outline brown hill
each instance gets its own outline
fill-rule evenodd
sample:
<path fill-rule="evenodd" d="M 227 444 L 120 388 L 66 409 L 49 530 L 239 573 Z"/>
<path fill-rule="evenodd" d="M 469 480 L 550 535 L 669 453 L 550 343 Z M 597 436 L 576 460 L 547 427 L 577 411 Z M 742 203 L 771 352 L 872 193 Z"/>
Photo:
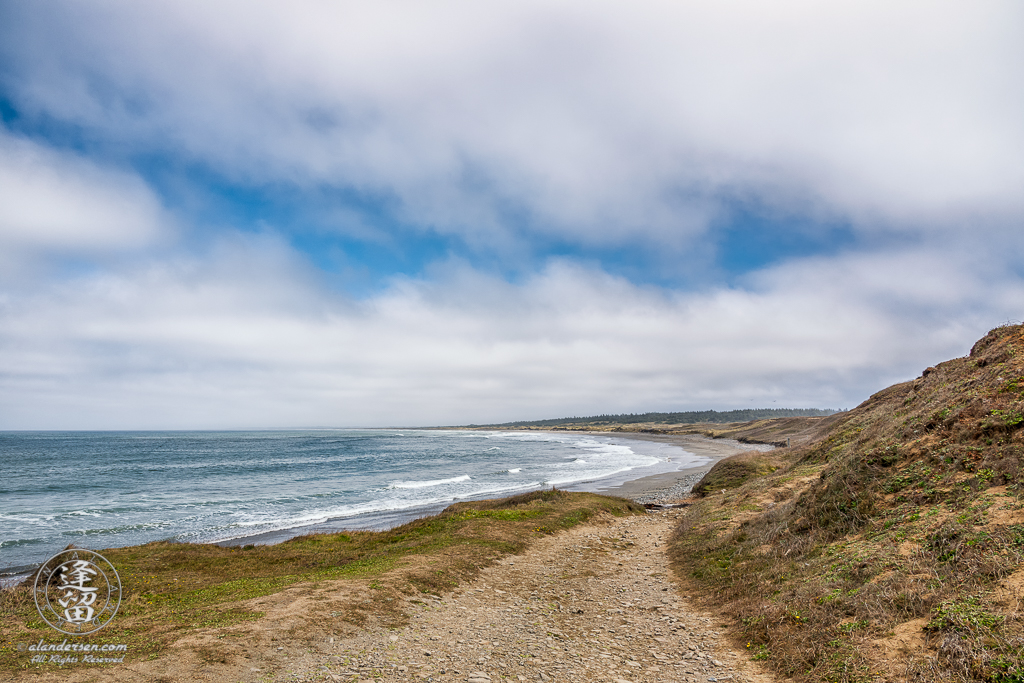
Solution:
<path fill-rule="evenodd" d="M 749 651 L 782 673 L 799 679 L 837 681 L 906 680 L 1024 682 L 1024 568 L 1024 470 L 1024 325 L 992 329 L 967 356 L 926 369 L 920 378 L 881 390 L 854 410 L 820 420 L 808 443 L 762 456 L 748 454 L 717 463 L 699 487 L 705 497 L 691 506 L 674 539 L 673 555 L 680 574 L 709 598 L 708 606 L 741 623 Z"/>
<path fill-rule="evenodd" d="M 711 438 L 726 438 L 748 443 L 770 444 L 780 447 L 800 445 L 815 440 L 844 412 L 825 416 L 806 416 L 771 418 L 742 422 L 702 422 L 690 423 L 668 422 L 651 422 L 615 423 L 582 421 L 549 426 L 528 424 L 502 428 L 510 430 L 524 430 L 626 433 L 640 433 L 670 435 L 702 435 Z M 492 429 L 488 427 L 469 426 L 458 429 Z"/>

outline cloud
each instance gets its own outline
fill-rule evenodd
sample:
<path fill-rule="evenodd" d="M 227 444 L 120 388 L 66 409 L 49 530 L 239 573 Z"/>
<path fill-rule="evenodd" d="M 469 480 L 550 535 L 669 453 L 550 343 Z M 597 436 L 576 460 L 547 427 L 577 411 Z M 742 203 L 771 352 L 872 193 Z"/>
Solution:
<path fill-rule="evenodd" d="M 14 25 L 11 91 L 24 111 L 54 116 L 134 144 L 161 145 L 247 184 L 291 183 L 299 187 L 341 187 L 379 198 L 408 222 L 490 246 L 546 235 L 585 244 L 613 244 L 637 238 L 682 246 L 705 234 L 732 202 L 754 202 L 788 214 L 814 213 L 852 223 L 862 234 L 956 232 L 968 221 L 1019 221 L 1022 215 L 1024 132 L 1024 45 L 1016 32 L 1024 13 L 1018 2 L 737 2 L 724 3 L 460 2 L 429 3 L 205 2 L 85 5 L 56 4 Z"/>
<path fill-rule="evenodd" d="M 603 412 L 776 405 L 849 407 L 881 387 L 965 350 L 993 324 L 1020 317 L 1024 133 L 1022 6 L 1015 2 L 880 2 L 549 2 L 178 2 L 43 2 L 4 7 L 0 28 L 0 250 L 5 289 L 0 290 L 0 428 L 243 427 L 460 423 Z M 358 301 L 335 292 L 312 264 L 325 256 L 308 244 L 330 244 L 341 263 L 374 270 L 378 253 L 424 244 L 443 260 L 400 277 Z M 607 273 L 620 250 L 644 267 L 693 271 L 688 292 L 644 286 Z M 71 256 L 100 264 L 89 273 L 27 279 L 38 263 Z M 334 228 L 380 248 L 365 259 L 345 241 L 307 239 L 305 257 L 291 247 L 333 220 Z M 799 243 L 801 233 L 816 247 L 763 260 L 748 252 Z M 716 247 L 739 255 L 727 279 L 711 265 Z M 173 254 L 154 249 L 167 234 L 179 240 Z M 514 281 L 495 274 L 517 258 Z M 443 239 L 409 239 L 411 229 Z M 260 224 L 262 237 L 237 233 Z"/>
<path fill-rule="evenodd" d="M 0 251 L 7 272 L 42 254 L 76 255 L 126 251 L 145 246 L 160 236 L 168 221 L 158 198 L 140 179 L 133 174 L 102 167 L 80 156 L 57 151 L 10 134 L 0 128 Z"/>
<path fill-rule="evenodd" d="M 983 276 L 967 274 L 955 256 L 934 252 L 848 256 L 835 260 L 810 260 L 761 272 L 746 289 L 720 288 L 688 294 L 638 286 L 592 269 L 559 262 L 514 285 L 454 262 L 429 279 L 401 279 L 377 296 L 358 302 L 339 296 L 307 276 L 301 260 L 274 239 L 240 238 L 224 243 L 206 258 L 177 259 L 85 278 L 19 298 L 9 296 L 0 304 L 0 428 L 189 428 L 454 424 L 620 411 L 785 406 L 850 407 L 887 384 L 916 376 L 925 366 L 963 353 L 995 322 L 1018 313 L 1024 287 L 1012 275 L 994 270 Z M 921 283 L 915 290 L 903 286 L 910 279 Z"/>

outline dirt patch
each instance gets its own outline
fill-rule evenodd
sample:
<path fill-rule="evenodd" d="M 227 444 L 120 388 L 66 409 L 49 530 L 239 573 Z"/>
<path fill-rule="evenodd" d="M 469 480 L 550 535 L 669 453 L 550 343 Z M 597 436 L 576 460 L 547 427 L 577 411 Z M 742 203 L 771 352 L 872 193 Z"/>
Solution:
<path fill-rule="evenodd" d="M 994 602 L 1002 606 L 1007 613 L 1020 615 L 1024 610 L 1024 568 L 1011 574 L 1000 581 L 993 591 L 992 597 Z"/>
<path fill-rule="evenodd" d="M 536 540 L 525 552 L 504 558 L 451 591 L 424 594 L 406 579 L 411 573 L 432 571 L 430 557 L 415 557 L 372 580 L 335 580 L 297 584 L 277 593 L 248 600 L 244 606 L 265 613 L 258 621 L 196 632 L 179 639 L 158 659 L 113 667 L 24 673 L 24 681 L 202 681 L 351 681 L 359 679 L 458 681 L 629 681 L 633 683 L 723 681 L 770 683 L 776 680 L 751 661 L 748 650 L 733 646 L 734 632 L 707 613 L 693 608 L 674 580 L 665 553 L 677 510 L 640 516 L 599 515 L 586 524 Z"/>
<path fill-rule="evenodd" d="M 359 532 L 303 536 L 278 545 L 223 548 L 218 546 L 160 543 L 103 551 L 116 566 L 122 579 L 122 601 L 116 618 L 104 630 L 75 642 L 92 647 L 116 642 L 128 648 L 124 663 L 116 667 L 82 666 L 85 660 L 34 659 L 27 646 L 42 639 L 50 642 L 56 634 L 39 619 L 28 585 L 2 591 L 0 605 L 6 618 L 0 622 L 0 679 L 19 677 L 42 680 L 99 680 L 109 674 L 128 681 L 133 670 L 157 671 L 169 662 L 176 666 L 236 665 L 248 659 L 265 657 L 265 648 L 273 646 L 273 662 L 291 647 L 274 641 L 301 642 L 319 634 L 334 637 L 365 626 L 395 627 L 407 622 L 407 599 L 432 599 L 471 579 L 499 559 L 599 515 L 642 515 L 645 508 L 626 500 L 587 493 L 570 493 L 553 489 L 532 492 L 505 499 L 457 504 L 434 516 L 417 520 L 385 532 Z"/>
<path fill-rule="evenodd" d="M 634 682 L 719 680 L 769 683 L 773 679 L 751 663 L 746 652 L 730 646 L 730 633 L 708 614 L 692 609 L 673 581 L 664 550 L 676 513 L 669 511 L 642 517 L 606 518 L 541 541 L 522 554 L 503 561 L 483 571 L 478 580 L 436 600 L 421 604 L 406 627 L 392 630 L 369 628 L 306 660 L 294 669 L 297 680 L 318 680 L 318 674 L 349 680 L 356 676 L 445 681 L 611 681 L 622 680 Z"/>
<path fill-rule="evenodd" d="M 883 663 L 890 663 L 892 657 L 915 653 L 924 648 L 926 644 L 926 634 L 924 628 L 929 621 L 926 619 L 916 619 L 895 626 L 892 635 L 886 638 L 874 640 L 875 652 L 883 656 L 879 659 Z"/>

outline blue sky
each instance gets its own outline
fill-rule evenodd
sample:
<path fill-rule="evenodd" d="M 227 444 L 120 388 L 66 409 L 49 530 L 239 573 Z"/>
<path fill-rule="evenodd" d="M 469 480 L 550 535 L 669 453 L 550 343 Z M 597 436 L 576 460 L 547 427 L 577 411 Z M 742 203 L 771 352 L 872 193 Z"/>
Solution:
<path fill-rule="evenodd" d="M 0 2 L 0 428 L 222 428 L 455 424 L 585 414 L 763 406 L 852 407 L 875 391 L 967 350 L 989 327 L 1024 318 L 1024 39 L 1024 11 L 1017 2 L 594 3 L 570 2 L 149 2 Z"/>

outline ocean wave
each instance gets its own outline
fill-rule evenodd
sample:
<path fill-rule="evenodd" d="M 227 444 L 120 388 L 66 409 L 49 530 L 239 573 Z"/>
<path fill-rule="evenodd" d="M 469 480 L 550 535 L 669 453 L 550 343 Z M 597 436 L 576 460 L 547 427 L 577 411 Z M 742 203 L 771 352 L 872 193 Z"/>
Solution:
<path fill-rule="evenodd" d="M 80 516 L 101 517 L 101 511 L 97 510 L 75 510 L 64 513 L 67 516 Z"/>
<path fill-rule="evenodd" d="M 248 537 L 257 534 L 295 530 L 372 514 L 400 512 L 411 509 L 424 508 L 456 500 L 467 500 L 486 495 L 507 493 L 538 488 L 543 484 L 540 480 L 510 485 L 479 488 L 461 495 L 407 500 L 394 499 L 360 503 L 294 517 L 269 519 L 247 522 L 236 522 L 222 526 L 186 531 L 175 536 L 174 540 L 181 542 L 219 543 Z"/>
<path fill-rule="evenodd" d="M 61 532 L 61 536 L 75 537 L 88 536 L 113 535 L 128 532 L 147 531 L 171 528 L 175 522 L 164 520 L 158 520 L 156 521 L 133 524 L 127 524 L 114 527 L 89 529 L 80 529 L 66 530 Z"/>
<path fill-rule="evenodd" d="M 86 435 L 69 451 L 86 465 L 86 476 L 73 488 L 55 489 L 46 473 L 65 460 L 63 442 L 52 444 L 16 482 L 19 502 L 0 511 L 1 561 L 19 565 L 40 561 L 68 543 L 66 534 L 103 539 L 106 545 L 138 544 L 165 538 L 206 542 L 216 539 L 315 525 L 325 521 L 372 515 L 478 498 L 500 497 L 539 487 L 589 481 L 659 463 L 669 447 L 652 442 L 632 443 L 587 435 L 488 431 L 408 431 L 392 430 L 326 433 L 164 434 L 154 438 L 169 445 L 156 449 L 146 446 L 147 434 L 138 446 L 127 447 L 119 435 Z M 0 468 L 8 462 L 22 464 L 35 442 L 28 438 L 22 451 L 0 454 Z M 683 451 L 673 450 L 680 461 L 688 456 Z M 24 542 L 38 537 L 43 543 Z"/>
<path fill-rule="evenodd" d="M 15 539 L 0 541 L 0 548 L 9 548 L 25 546 L 38 545 L 46 543 L 46 539 L 34 538 L 27 539 Z"/>
<path fill-rule="evenodd" d="M 574 437 L 570 435 L 565 435 L 545 433 L 504 432 L 500 432 L 492 435 L 494 437 L 506 438 L 514 441 L 533 442 L 573 443 L 578 441 L 578 437 Z"/>
<path fill-rule="evenodd" d="M 553 477 L 549 478 L 542 483 L 547 486 L 555 486 L 573 484 L 601 479 L 632 470 L 634 468 L 626 466 L 617 469 L 607 470 L 596 470 L 564 477 Z"/>
<path fill-rule="evenodd" d="M 471 480 L 469 475 L 462 475 L 460 476 L 446 479 L 434 480 L 397 482 L 392 484 L 390 488 L 403 489 L 413 489 L 424 488 L 459 482 Z"/>

